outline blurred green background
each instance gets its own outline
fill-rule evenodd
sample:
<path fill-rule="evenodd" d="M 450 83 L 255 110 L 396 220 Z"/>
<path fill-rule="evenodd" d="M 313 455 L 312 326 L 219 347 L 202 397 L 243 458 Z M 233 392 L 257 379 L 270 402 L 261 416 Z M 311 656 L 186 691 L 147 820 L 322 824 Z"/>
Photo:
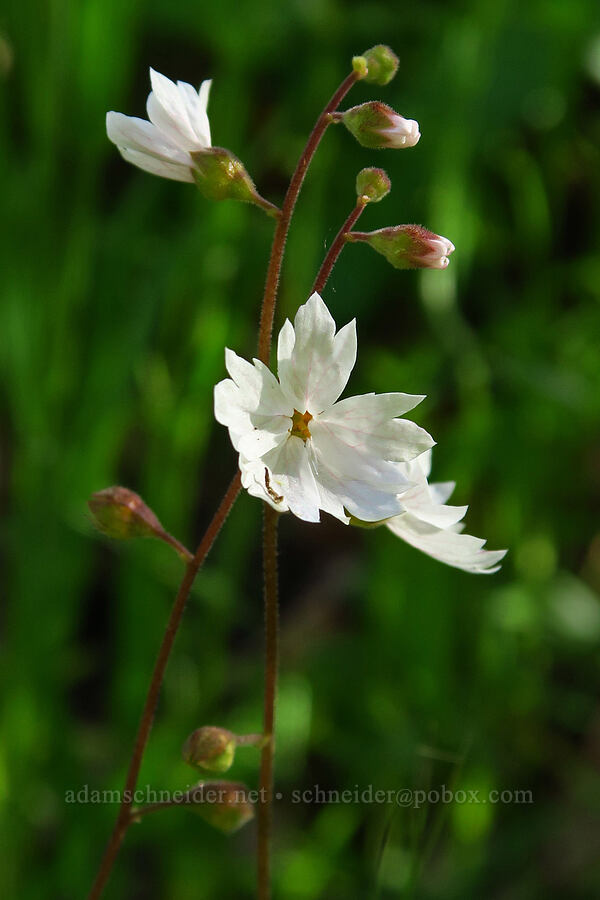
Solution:
<path fill-rule="evenodd" d="M 285 797 L 276 807 L 276 897 L 286 900 L 378 898 L 592 898 L 600 896 L 600 673 L 599 373 L 600 369 L 600 16 L 597 0 L 343 3 L 339 0 L 222 4 L 159 0 L 9 0 L 0 13 L 1 270 L 0 333 L 1 562 L 3 571 L 0 895 L 23 900 L 84 897 L 116 814 L 115 805 L 66 804 L 66 790 L 121 788 L 145 689 L 181 569 L 168 548 L 150 543 L 112 545 L 94 533 L 85 510 L 89 493 L 118 482 L 140 492 L 172 533 L 194 546 L 237 464 L 225 431 L 212 420 L 212 385 L 224 376 L 223 347 L 252 354 L 272 222 L 253 207 L 205 202 L 193 187 L 157 179 L 126 165 L 105 136 L 104 115 L 110 108 L 143 117 L 150 65 L 174 79 L 215 79 L 209 108 L 214 141 L 242 157 L 264 195 L 278 203 L 315 117 L 349 68 L 351 56 L 382 40 L 401 54 L 401 73 L 386 89 L 357 85 L 347 104 L 380 98 L 421 123 L 421 144 L 403 153 L 364 150 L 342 129 L 329 129 L 306 183 L 291 231 L 276 327 L 304 301 L 324 252 L 353 203 L 355 174 L 365 165 L 384 165 L 393 181 L 392 195 L 363 215 L 364 229 L 417 221 L 450 238 L 457 248 L 447 272 L 398 273 L 365 246 L 347 247 L 324 294 L 339 325 L 358 316 L 359 357 L 350 392 L 399 390 L 429 395 L 414 415 L 435 437 L 434 477 L 457 480 L 456 503 L 469 503 L 468 531 L 510 551 L 501 573 L 486 579 L 449 569 L 402 544 L 387 531 L 357 532 L 327 518 L 319 528 L 285 517 L 281 527 L 282 655 L 277 782 Z M 178 790 L 195 779 L 180 759 L 180 745 L 191 730 L 207 722 L 254 732 L 261 723 L 262 633 L 259 502 L 243 496 L 198 580 L 168 672 L 139 784 Z M 254 880 L 254 825 L 226 839 L 189 812 L 173 809 L 131 829 L 106 894 L 110 898 L 251 898 Z M 529 790 L 533 803 L 424 803 L 419 809 L 371 804 L 293 804 L 291 790 L 318 785 L 325 789 Z M 258 753 L 241 751 L 231 775 L 256 786 Z"/>

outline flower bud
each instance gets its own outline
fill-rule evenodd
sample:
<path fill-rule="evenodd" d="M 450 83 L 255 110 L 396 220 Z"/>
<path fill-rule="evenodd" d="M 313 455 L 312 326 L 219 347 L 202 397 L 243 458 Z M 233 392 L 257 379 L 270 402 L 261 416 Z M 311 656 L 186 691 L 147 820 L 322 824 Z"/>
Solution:
<path fill-rule="evenodd" d="M 98 529 L 111 538 L 124 539 L 139 537 L 153 537 L 164 538 L 165 534 L 163 527 L 154 513 L 144 502 L 141 497 L 129 489 L 119 486 L 113 486 L 93 494 L 88 502 L 88 506 Z"/>
<path fill-rule="evenodd" d="M 390 107 L 378 101 L 372 101 L 351 108 L 343 113 L 333 115 L 334 121 L 342 121 L 346 127 L 355 137 L 361 145 L 372 149 L 413 147 L 418 142 L 420 135 L 418 123 L 414 120 L 406 119 L 397 113 Z"/>
<path fill-rule="evenodd" d="M 279 215 L 279 209 L 259 195 L 252 180 L 240 160 L 232 153 L 224 148 L 213 147 L 190 152 L 194 165 L 192 172 L 195 183 L 201 192 L 207 199 L 220 200 L 231 199 L 254 204 L 265 210 L 270 215 L 275 216 Z"/>
<path fill-rule="evenodd" d="M 248 789 L 243 783 L 220 781 L 200 783 L 188 792 L 186 803 L 210 825 L 227 834 L 235 832 L 254 817 L 254 809 L 249 797 Z"/>
<path fill-rule="evenodd" d="M 383 86 L 388 84 L 394 77 L 398 69 L 399 60 L 395 53 L 387 45 L 376 45 L 360 56 L 353 58 L 353 69 L 361 80 Z"/>
<path fill-rule="evenodd" d="M 426 268 L 445 269 L 449 262 L 448 256 L 456 249 L 450 241 L 418 225 L 401 225 L 368 232 L 349 232 L 346 236 L 346 240 L 351 241 L 366 242 L 389 261 L 397 269 Z"/>
<path fill-rule="evenodd" d="M 389 178 L 384 170 L 377 168 L 369 167 L 362 170 L 358 173 L 356 181 L 356 190 L 358 198 L 363 200 L 365 203 L 381 201 L 391 191 L 391 183 Z"/>
<path fill-rule="evenodd" d="M 193 731 L 186 740 L 182 749 L 182 755 L 185 762 L 192 766 L 205 769 L 212 772 L 222 773 L 227 771 L 233 764 L 237 742 L 236 736 L 226 729 L 214 726 L 205 726 Z"/>

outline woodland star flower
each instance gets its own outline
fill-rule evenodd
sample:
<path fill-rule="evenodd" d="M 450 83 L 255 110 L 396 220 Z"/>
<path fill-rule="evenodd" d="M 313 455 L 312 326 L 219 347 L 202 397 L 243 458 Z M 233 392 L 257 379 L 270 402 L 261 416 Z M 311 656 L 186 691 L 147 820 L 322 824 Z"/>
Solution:
<path fill-rule="evenodd" d="M 428 484 L 431 465 L 431 452 L 429 451 L 404 465 L 406 477 L 414 482 L 414 486 L 402 495 L 402 502 L 405 507 L 405 512 L 388 520 L 385 524 L 394 534 L 430 556 L 448 565 L 474 573 L 492 574 L 501 567 L 497 564 L 506 554 L 506 550 L 493 551 L 483 550 L 485 540 L 462 533 L 463 524 L 459 524 L 469 507 L 445 505 L 456 485 L 452 482 Z"/>
<path fill-rule="evenodd" d="M 108 137 L 118 148 L 124 159 L 147 172 L 178 181 L 193 182 L 192 170 L 194 163 L 190 153 L 211 148 L 211 132 L 206 110 L 211 84 L 210 80 L 203 81 L 198 92 L 189 84 L 181 81 L 176 83 L 150 68 L 152 91 L 147 98 L 147 109 L 149 121 L 111 111 L 107 113 L 106 124 Z"/>
<path fill-rule="evenodd" d="M 257 358 L 250 363 L 226 349 L 226 366 L 230 376 L 215 387 L 215 417 L 228 428 L 233 447 L 238 451 L 243 485 L 249 493 L 264 500 L 279 511 L 289 511 L 305 521 L 318 522 L 320 509 L 348 524 L 350 515 L 370 523 L 405 512 L 401 496 L 412 486 L 404 464 L 434 445 L 429 434 L 412 422 L 399 417 L 416 406 L 425 397 L 400 393 L 368 394 L 337 401 L 347 383 L 356 359 L 357 345 L 355 319 L 335 333 L 335 322 L 317 292 L 297 311 L 293 327 L 288 319 L 278 335 L 278 379 Z"/>

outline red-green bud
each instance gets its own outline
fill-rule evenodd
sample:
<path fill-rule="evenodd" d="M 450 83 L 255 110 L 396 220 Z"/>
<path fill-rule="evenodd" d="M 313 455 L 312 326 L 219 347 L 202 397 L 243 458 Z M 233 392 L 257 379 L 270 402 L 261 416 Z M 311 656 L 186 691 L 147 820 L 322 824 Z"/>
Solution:
<path fill-rule="evenodd" d="M 366 242 L 389 261 L 397 269 L 426 268 L 445 269 L 449 262 L 448 256 L 456 249 L 450 241 L 418 225 L 399 225 L 367 233 L 363 232 L 350 232 L 345 236 L 348 241 Z"/>
<path fill-rule="evenodd" d="M 129 489 L 118 486 L 113 486 L 93 494 L 88 502 L 95 524 L 101 532 L 112 538 L 123 539 L 138 537 L 156 537 L 161 538 L 165 533 L 163 527 L 154 513 L 144 502 L 141 497 Z"/>
<path fill-rule="evenodd" d="M 252 180 L 241 161 L 232 153 L 224 148 L 213 147 L 189 153 L 194 161 L 192 172 L 195 182 L 200 191 L 207 199 L 216 200 L 231 199 L 254 204 L 265 210 L 270 216 L 279 216 L 279 209 L 259 195 Z"/>
<path fill-rule="evenodd" d="M 226 729 L 214 726 L 205 726 L 192 732 L 186 740 L 182 749 L 182 755 L 185 762 L 192 766 L 205 769 L 212 772 L 222 773 L 228 770 L 233 764 L 237 742 L 236 735 Z"/>
<path fill-rule="evenodd" d="M 355 137 L 361 145 L 372 149 L 413 147 L 418 142 L 420 135 L 418 123 L 414 120 L 406 119 L 397 113 L 390 107 L 378 101 L 371 101 L 351 108 L 342 113 L 333 113 L 332 117 L 334 121 L 342 121 L 346 127 Z"/>
<path fill-rule="evenodd" d="M 379 168 L 368 167 L 363 169 L 358 173 L 356 181 L 356 190 L 358 198 L 363 200 L 365 203 L 381 201 L 391 191 L 391 182 L 385 171 Z"/>
<path fill-rule="evenodd" d="M 154 512 L 147 506 L 139 495 L 129 489 L 119 486 L 113 486 L 93 494 L 87 503 L 96 527 L 107 536 L 116 539 L 128 539 L 142 537 L 151 537 L 156 538 L 170 545 L 186 563 L 194 557 L 178 540 L 166 532 Z"/>
<path fill-rule="evenodd" d="M 383 86 L 388 84 L 394 77 L 398 69 L 399 60 L 395 53 L 387 45 L 376 45 L 362 55 L 353 58 L 353 69 L 361 80 Z"/>
<path fill-rule="evenodd" d="M 253 805 L 250 801 L 247 787 L 241 783 L 215 781 L 200 783 L 188 792 L 186 803 L 211 826 L 227 834 L 235 832 L 254 817 L 254 810 Z"/>

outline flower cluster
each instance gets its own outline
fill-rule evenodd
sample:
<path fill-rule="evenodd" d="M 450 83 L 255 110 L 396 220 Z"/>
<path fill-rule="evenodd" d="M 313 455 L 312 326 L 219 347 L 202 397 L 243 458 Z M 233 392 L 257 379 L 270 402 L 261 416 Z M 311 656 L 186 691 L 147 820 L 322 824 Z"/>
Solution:
<path fill-rule="evenodd" d="M 462 533 L 461 521 L 468 508 L 446 505 L 454 484 L 428 484 L 433 439 L 422 428 L 402 417 L 425 398 L 402 393 L 368 394 L 340 400 L 357 357 L 355 320 L 336 332 L 334 320 L 317 292 L 282 327 L 277 346 L 278 378 L 257 358 L 250 363 L 226 349 L 226 365 L 229 376 L 215 387 L 215 417 L 226 426 L 238 455 L 244 489 L 281 512 L 289 511 L 307 522 L 319 522 L 321 510 L 343 522 L 372 527 L 385 524 L 395 535 L 440 561 L 471 572 L 495 572 L 505 552 L 483 550 L 484 540 Z M 148 121 L 110 111 L 107 115 L 107 134 L 127 161 L 150 173 L 195 184 L 210 200 L 230 198 L 252 202 L 277 216 L 278 210 L 258 195 L 242 164 L 227 150 L 212 147 L 207 105 L 211 81 L 204 81 L 198 91 L 186 83 L 173 81 L 150 69 L 152 91 L 147 100 Z M 454 249 L 452 242 L 418 225 L 398 225 L 367 232 L 347 231 L 345 241 L 367 243 L 397 268 L 445 268 Z M 342 122 L 361 144 L 372 149 L 414 147 L 421 137 L 418 122 L 405 118 L 380 101 L 371 101 L 330 116 L 332 122 Z M 379 44 L 352 62 L 357 77 L 376 84 L 386 85 L 396 72 L 399 60 L 388 47 Z M 390 190 L 390 180 L 382 169 L 368 168 L 359 173 L 356 190 L 362 203 L 380 201 Z"/>

